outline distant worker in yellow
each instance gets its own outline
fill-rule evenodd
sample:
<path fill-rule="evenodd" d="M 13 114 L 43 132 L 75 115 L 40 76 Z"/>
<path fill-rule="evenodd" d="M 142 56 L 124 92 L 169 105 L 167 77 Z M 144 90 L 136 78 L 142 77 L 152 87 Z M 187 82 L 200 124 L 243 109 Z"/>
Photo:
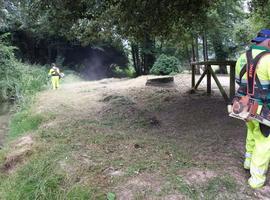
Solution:
<path fill-rule="evenodd" d="M 48 75 L 51 77 L 52 86 L 53 90 L 55 90 L 59 88 L 59 83 L 60 79 L 62 76 L 62 74 L 61 74 L 59 69 L 54 62 L 53 64 L 52 62 L 52 67 L 49 71 Z"/>

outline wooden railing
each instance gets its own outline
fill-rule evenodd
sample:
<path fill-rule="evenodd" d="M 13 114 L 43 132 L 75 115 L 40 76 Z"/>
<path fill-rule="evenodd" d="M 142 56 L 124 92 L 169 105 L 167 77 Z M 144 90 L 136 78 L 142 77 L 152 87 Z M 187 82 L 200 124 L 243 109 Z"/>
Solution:
<path fill-rule="evenodd" d="M 211 76 L 212 76 L 218 87 L 226 103 L 230 101 L 230 99 L 232 99 L 235 94 L 235 67 L 236 61 L 206 61 L 204 62 L 193 62 L 191 63 L 192 75 L 192 90 L 196 90 L 205 76 L 207 76 L 207 94 L 210 95 L 211 95 Z M 229 94 L 228 96 L 223 87 L 219 81 L 215 73 L 212 68 L 212 65 L 225 66 L 230 66 L 230 87 Z M 196 84 L 195 80 L 196 82 L 195 78 L 196 66 L 201 66 L 199 65 L 204 65 L 205 67 L 204 71 L 197 82 Z"/>

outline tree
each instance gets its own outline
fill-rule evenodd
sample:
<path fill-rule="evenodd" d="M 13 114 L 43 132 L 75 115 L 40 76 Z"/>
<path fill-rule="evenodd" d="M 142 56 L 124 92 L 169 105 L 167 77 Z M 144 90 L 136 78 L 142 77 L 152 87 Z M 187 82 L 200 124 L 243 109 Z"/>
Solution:
<path fill-rule="evenodd" d="M 270 14 L 270 10 L 269 1 L 267 0 L 253 0 L 249 2 L 249 9 L 250 13 L 249 22 L 251 25 L 251 30 L 256 33 L 261 29 L 265 28 L 269 28 L 270 26 L 269 18 Z"/>
<path fill-rule="evenodd" d="M 37 1 L 27 1 L 28 13 L 32 13 L 34 19 L 39 19 L 38 24 L 34 22 L 34 29 L 46 34 L 67 37 L 69 40 L 76 39 L 86 44 L 94 40 L 107 39 L 111 41 L 121 39 L 130 41 L 132 48 L 135 68 L 138 69 L 136 73 L 148 73 L 155 59 L 155 38 L 161 36 L 165 36 L 169 35 L 175 23 L 179 23 L 184 27 L 190 27 L 190 21 L 199 19 L 198 16 L 208 8 L 213 1 L 202 0 L 198 1 L 193 0 L 177 1 L 153 0 L 149 1 L 143 0 L 136 0 L 127 1 L 121 0 L 117 1 L 113 0 L 105 1 L 95 1 L 77 0 L 72 2 L 67 0 L 63 1 Z"/>
<path fill-rule="evenodd" d="M 226 0 L 225 2 L 220 0 L 179 0 L 175 1 L 155 0 L 110 0 L 106 1 L 86 0 L 49 0 L 45 1 L 39 0 L 20 0 L 16 4 L 18 19 L 14 25 L 17 25 L 17 30 L 23 31 L 27 36 L 31 35 L 34 41 L 43 41 L 45 45 L 56 47 L 58 50 L 60 42 L 78 43 L 83 46 L 91 44 L 110 44 L 119 48 L 123 48 L 123 42 L 130 44 L 134 66 L 138 75 L 148 73 L 154 63 L 158 49 L 158 43 L 168 44 L 172 41 L 176 41 L 175 46 L 177 50 L 185 60 L 191 60 L 192 46 L 198 60 L 200 47 L 200 42 L 205 32 L 210 46 L 214 51 L 217 59 L 227 59 L 232 48 L 228 48 L 234 41 L 227 39 L 237 16 L 234 6 L 239 6 L 239 1 Z"/>

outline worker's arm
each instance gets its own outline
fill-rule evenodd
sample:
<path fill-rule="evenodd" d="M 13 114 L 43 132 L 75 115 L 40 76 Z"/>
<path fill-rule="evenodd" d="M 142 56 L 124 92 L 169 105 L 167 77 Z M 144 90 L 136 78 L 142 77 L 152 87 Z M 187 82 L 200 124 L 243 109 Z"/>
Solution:
<path fill-rule="evenodd" d="M 49 76 L 53 75 L 52 74 L 52 71 L 54 70 L 50 69 L 48 75 Z"/>
<path fill-rule="evenodd" d="M 266 55 L 268 56 L 264 56 L 266 57 L 267 69 L 268 80 L 270 80 L 270 55 Z"/>
<path fill-rule="evenodd" d="M 235 70 L 235 80 L 238 85 L 239 83 L 239 74 L 240 62 L 240 58 L 239 58 L 236 63 Z"/>
<path fill-rule="evenodd" d="M 247 62 L 246 59 L 246 55 L 244 54 L 242 54 L 239 58 L 236 63 L 235 70 L 235 80 L 238 85 L 240 85 L 240 73 L 242 69 L 246 63 Z"/>

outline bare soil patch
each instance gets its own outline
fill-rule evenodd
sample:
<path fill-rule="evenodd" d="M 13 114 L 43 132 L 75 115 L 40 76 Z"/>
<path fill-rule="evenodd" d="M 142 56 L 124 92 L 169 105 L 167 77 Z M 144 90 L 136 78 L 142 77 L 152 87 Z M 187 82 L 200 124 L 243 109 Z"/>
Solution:
<path fill-rule="evenodd" d="M 116 194 L 119 200 L 131 200 L 140 197 L 144 199 L 150 199 L 151 195 L 160 193 L 162 188 L 163 183 L 164 185 L 164 180 L 160 177 L 155 174 L 149 174 L 143 173 L 145 174 L 139 174 L 138 176 L 134 177 L 133 177 L 124 183 L 121 184 L 117 189 L 117 190 Z"/>
<path fill-rule="evenodd" d="M 10 151 L 11 152 L 7 154 L 4 160 L 5 160 L 3 165 L 2 168 L 5 172 L 10 173 L 14 172 L 15 168 L 16 170 L 17 165 L 24 163 L 26 158 L 28 157 L 32 154 L 33 150 L 33 147 L 32 149 L 34 142 L 33 138 L 31 135 L 27 135 L 27 136 L 22 137 L 17 140 L 11 144 Z"/>
<path fill-rule="evenodd" d="M 187 169 L 179 171 L 179 175 L 185 178 L 183 179 L 189 184 L 202 184 L 206 183 L 210 180 L 219 175 L 216 172 L 205 169 L 206 170 L 199 169 L 195 169 L 189 168 L 191 169 Z"/>

